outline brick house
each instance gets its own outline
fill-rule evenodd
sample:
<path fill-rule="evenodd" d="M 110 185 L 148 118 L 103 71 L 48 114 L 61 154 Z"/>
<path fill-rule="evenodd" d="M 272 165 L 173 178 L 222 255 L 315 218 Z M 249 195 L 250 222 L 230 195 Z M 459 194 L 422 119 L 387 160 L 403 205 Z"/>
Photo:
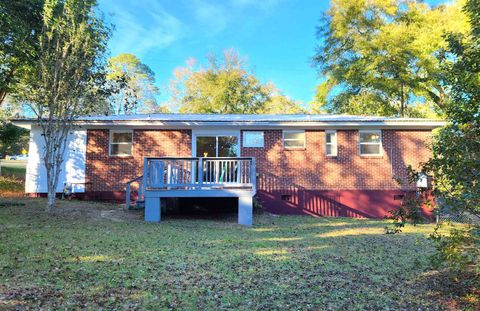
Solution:
<path fill-rule="evenodd" d="M 332 115 L 212 115 L 190 114 L 154 114 L 144 115 L 86 117 L 78 120 L 76 129 L 70 134 L 58 190 L 60 193 L 67 182 L 75 193 L 89 199 L 117 200 L 134 199 L 145 201 L 146 208 L 145 219 L 151 221 L 160 221 L 160 198 L 181 197 L 238 197 L 239 222 L 248 225 L 252 222 L 252 197 L 256 196 L 267 211 L 279 214 L 307 214 L 311 215 L 380 218 L 401 203 L 402 193 L 417 189 L 415 184 L 399 184 L 396 180 L 406 180 L 408 164 L 415 168 L 430 157 L 430 152 L 427 146 L 431 139 L 432 130 L 443 125 L 442 121 L 418 119 Z M 45 172 L 41 162 L 42 139 L 40 130 L 32 120 L 15 120 L 15 124 L 31 129 L 30 154 L 27 168 L 26 191 L 29 195 L 40 195 L 46 192 Z"/>

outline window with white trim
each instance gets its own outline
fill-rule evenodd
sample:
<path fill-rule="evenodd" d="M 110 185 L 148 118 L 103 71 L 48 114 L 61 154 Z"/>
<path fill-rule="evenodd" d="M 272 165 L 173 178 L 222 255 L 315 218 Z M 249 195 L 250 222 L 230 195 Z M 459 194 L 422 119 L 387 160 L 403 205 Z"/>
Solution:
<path fill-rule="evenodd" d="M 337 156 L 337 133 L 334 129 L 329 131 L 325 131 L 325 154 L 328 156 Z"/>
<path fill-rule="evenodd" d="M 247 131 L 243 132 L 243 147 L 260 147 L 260 148 L 264 147 L 264 132 L 262 131 Z"/>
<path fill-rule="evenodd" d="M 366 131 L 359 131 L 359 141 L 360 155 L 382 155 L 382 136 L 380 130 L 372 130 Z"/>
<path fill-rule="evenodd" d="M 283 141 L 284 147 L 288 149 L 301 148 L 305 148 L 305 131 L 303 130 L 286 130 L 284 131 L 283 132 Z"/>
<path fill-rule="evenodd" d="M 110 155 L 115 156 L 132 156 L 133 135 L 133 131 L 127 131 L 110 131 L 110 145 L 109 149 L 110 151 Z"/>

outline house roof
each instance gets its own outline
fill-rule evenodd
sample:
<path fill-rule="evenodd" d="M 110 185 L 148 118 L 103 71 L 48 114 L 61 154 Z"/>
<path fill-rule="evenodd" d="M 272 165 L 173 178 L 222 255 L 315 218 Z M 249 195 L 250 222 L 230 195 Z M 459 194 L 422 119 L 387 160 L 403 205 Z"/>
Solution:
<path fill-rule="evenodd" d="M 373 127 L 420 128 L 432 129 L 434 128 L 444 126 L 445 122 L 438 120 L 415 118 L 403 118 L 372 116 L 339 115 L 331 114 L 274 114 L 270 115 L 262 114 L 185 114 L 171 113 L 169 114 L 143 114 L 121 115 L 99 116 L 89 116 L 81 117 L 76 120 L 77 125 L 89 127 L 109 126 L 144 127 L 178 127 L 187 128 L 199 126 L 218 126 L 233 127 L 237 126 L 258 128 L 273 127 Z M 11 121 L 16 125 L 24 127 L 29 127 L 37 120 L 33 119 L 17 119 Z"/>

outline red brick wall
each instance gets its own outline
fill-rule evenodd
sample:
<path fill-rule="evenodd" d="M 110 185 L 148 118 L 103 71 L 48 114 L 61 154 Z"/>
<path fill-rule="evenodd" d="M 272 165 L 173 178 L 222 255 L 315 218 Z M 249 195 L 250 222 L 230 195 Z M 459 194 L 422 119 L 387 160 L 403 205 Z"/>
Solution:
<path fill-rule="evenodd" d="M 393 179 L 394 175 L 405 178 L 407 165 L 418 167 L 419 163 L 426 161 L 431 154 L 426 146 L 432 136 L 430 131 L 382 130 L 383 155 L 378 157 L 365 157 L 359 155 L 358 144 L 358 130 L 337 130 L 338 156 L 329 158 L 325 154 L 325 132 L 321 130 L 306 130 L 306 147 L 300 150 L 283 148 L 282 130 L 265 130 L 265 148 L 250 148 L 242 147 L 242 156 L 254 156 L 257 160 L 257 171 L 259 175 L 259 188 L 264 190 L 289 189 L 293 186 L 315 190 L 388 190 L 399 189 L 397 182 Z M 87 191 L 123 191 L 125 182 L 142 174 L 143 156 L 191 156 L 191 142 L 192 136 L 190 130 L 134 130 L 133 156 L 129 157 L 109 156 L 109 130 L 88 130 L 86 175 Z"/>
<path fill-rule="evenodd" d="M 133 138 L 133 155 L 128 157 L 109 156 L 109 130 L 101 129 L 99 130 L 88 130 L 87 135 L 86 170 L 87 192 L 108 192 L 123 191 L 125 187 L 125 182 L 137 176 L 142 175 L 143 158 L 147 156 L 191 156 L 191 130 L 134 130 Z"/>
<path fill-rule="evenodd" d="M 393 179 L 394 175 L 405 179 L 408 165 L 415 167 L 429 158 L 430 152 L 426 145 L 430 141 L 431 131 L 382 130 L 382 139 L 384 152 L 382 156 L 372 156 L 368 157 L 359 155 L 358 130 L 337 130 L 337 137 L 338 152 L 336 157 L 326 157 L 325 152 L 325 130 L 306 130 L 306 147 L 302 149 L 286 149 L 282 146 L 282 130 L 264 130 L 265 144 L 264 148 L 250 148 L 242 147 L 242 156 L 254 156 L 257 160 L 257 171 L 259 175 L 259 189 L 270 191 L 277 189 L 289 189 L 293 186 L 321 190 L 347 189 L 360 190 L 380 190 L 399 189 L 399 184 Z"/>

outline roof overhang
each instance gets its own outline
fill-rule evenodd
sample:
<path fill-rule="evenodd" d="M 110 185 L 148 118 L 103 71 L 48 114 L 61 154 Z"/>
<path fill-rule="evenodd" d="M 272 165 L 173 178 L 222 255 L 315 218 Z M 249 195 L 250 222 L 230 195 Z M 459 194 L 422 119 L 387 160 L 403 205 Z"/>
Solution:
<path fill-rule="evenodd" d="M 292 128 L 315 129 L 349 129 L 368 128 L 391 129 L 407 129 L 430 130 L 436 128 L 445 126 L 445 122 L 440 120 L 402 119 L 395 119 L 368 121 L 338 121 L 334 120 L 326 121 L 258 121 L 215 121 L 213 115 L 210 120 L 80 120 L 74 121 L 75 125 L 80 127 L 89 129 L 102 128 L 118 128 L 179 129 L 191 129 L 205 127 L 237 128 L 248 129 L 273 129 Z M 34 119 L 16 119 L 11 122 L 17 126 L 29 129 L 38 122 Z"/>

